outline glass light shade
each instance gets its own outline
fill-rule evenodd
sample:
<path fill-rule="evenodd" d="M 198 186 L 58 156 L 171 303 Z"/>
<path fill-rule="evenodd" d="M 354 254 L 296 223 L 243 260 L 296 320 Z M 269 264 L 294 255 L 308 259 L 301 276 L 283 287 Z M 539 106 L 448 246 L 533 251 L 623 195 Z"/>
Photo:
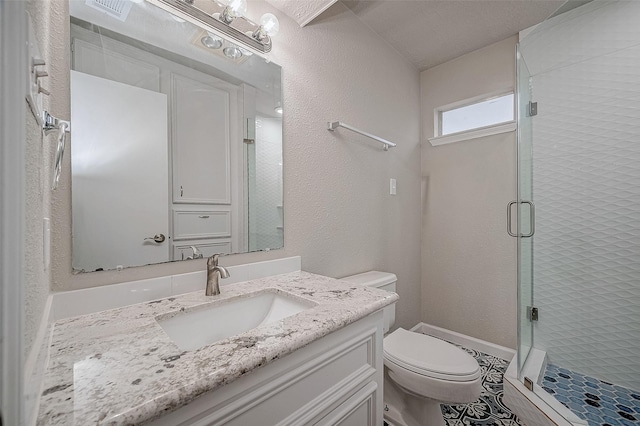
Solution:
<path fill-rule="evenodd" d="M 279 30 L 279 22 L 276 16 L 270 13 L 265 13 L 260 19 L 260 24 L 264 32 L 271 37 L 276 35 Z"/>
<path fill-rule="evenodd" d="M 225 2 L 228 8 L 228 13 L 230 17 L 234 18 L 234 19 L 245 15 L 247 11 L 247 0 L 229 0 Z"/>
<path fill-rule="evenodd" d="M 219 37 L 213 34 L 208 32 L 206 36 L 201 39 L 201 43 L 206 47 L 210 49 L 217 49 L 221 48 L 223 44 L 223 40 Z"/>
<path fill-rule="evenodd" d="M 240 52 L 241 50 L 242 55 L 248 57 L 253 55 L 253 52 L 247 49 L 240 47 L 239 48 Z"/>
<path fill-rule="evenodd" d="M 232 59 L 237 59 L 241 57 L 242 57 L 242 53 L 240 49 L 238 47 L 234 46 L 229 46 L 231 47 L 225 47 L 223 50 L 224 55 L 229 58 Z"/>

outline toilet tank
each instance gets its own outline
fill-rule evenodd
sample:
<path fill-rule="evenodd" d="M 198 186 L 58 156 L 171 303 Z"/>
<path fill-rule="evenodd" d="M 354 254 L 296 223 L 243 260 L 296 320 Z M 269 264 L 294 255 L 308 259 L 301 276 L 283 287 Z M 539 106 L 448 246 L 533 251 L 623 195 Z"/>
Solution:
<path fill-rule="evenodd" d="M 342 278 L 342 280 L 365 286 L 378 288 L 385 291 L 394 292 L 396 291 L 396 286 L 397 278 L 395 274 L 391 273 L 376 271 L 367 272 Z M 383 308 L 384 324 L 384 334 L 388 332 L 395 322 L 395 303 Z"/>

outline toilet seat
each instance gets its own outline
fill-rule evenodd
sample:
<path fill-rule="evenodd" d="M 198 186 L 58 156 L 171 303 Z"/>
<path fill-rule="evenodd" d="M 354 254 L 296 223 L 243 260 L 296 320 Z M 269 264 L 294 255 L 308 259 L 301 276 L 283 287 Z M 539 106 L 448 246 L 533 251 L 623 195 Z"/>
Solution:
<path fill-rule="evenodd" d="M 420 375 L 438 379 L 456 382 L 464 382 L 476 380 L 481 376 L 481 370 L 475 359 L 461 349 L 445 341 L 429 336 L 399 328 L 384 338 L 383 346 L 385 359 L 403 368 Z"/>

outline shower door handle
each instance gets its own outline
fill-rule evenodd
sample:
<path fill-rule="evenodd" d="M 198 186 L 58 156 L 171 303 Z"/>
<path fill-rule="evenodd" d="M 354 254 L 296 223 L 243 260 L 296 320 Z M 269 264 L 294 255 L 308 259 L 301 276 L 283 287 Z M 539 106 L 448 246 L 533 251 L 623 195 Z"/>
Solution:
<path fill-rule="evenodd" d="M 533 236 L 535 232 L 535 206 L 533 202 L 531 201 L 521 201 L 522 204 L 528 204 L 530 208 L 530 233 L 521 235 L 522 238 L 529 238 Z"/>
<path fill-rule="evenodd" d="M 518 202 L 516 201 L 512 201 L 507 204 L 507 231 L 509 235 L 513 237 L 517 237 L 517 234 L 514 234 L 511 229 L 512 219 L 512 215 L 511 210 L 512 212 L 512 206 Z"/>
<path fill-rule="evenodd" d="M 511 229 L 512 219 L 512 206 L 519 203 L 516 201 L 510 201 L 507 206 L 507 231 L 510 236 L 515 237 L 529 238 L 533 236 L 535 232 L 535 206 L 533 202 L 529 201 L 520 201 L 520 204 L 528 204 L 530 208 L 530 232 L 527 234 L 521 234 L 513 233 Z"/>

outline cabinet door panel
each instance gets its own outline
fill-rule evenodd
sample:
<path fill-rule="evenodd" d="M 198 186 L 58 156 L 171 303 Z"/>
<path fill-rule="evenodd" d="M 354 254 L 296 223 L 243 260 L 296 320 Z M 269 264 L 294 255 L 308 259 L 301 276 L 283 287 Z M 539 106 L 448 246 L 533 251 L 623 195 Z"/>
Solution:
<path fill-rule="evenodd" d="M 372 335 L 367 335 L 360 340 L 353 340 L 336 350 L 334 355 L 323 363 L 316 364 L 313 362 L 299 369 L 298 373 L 289 377 L 284 375 L 270 382 L 279 386 L 270 392 L 269 399 L 253 402 L 251 409 L 243 412 L 235 410 L 224 419 L 223 424 L 230 426 L 241 426 L 263 424 L 267 425 L 290 426 L 309 424 L 307 420 L 310 413 L 314 413 L 324 406 L 329 406 L 342 396 L 361 386 L 363 381 L 370 380 L 376 372 L 371 363 L 373 357 L 374 343 Z"/>
<path fill-rule="evenodd" d="M 175 203 L 191 203 L 230 204 L 231 185 L 230 178 L 230 92 L 216 86 L 217 79 L 204 75 L 194 78 L 172 73 L 171 78 L 173 166 L 173 199 Z"/>
<path fill-rule="evenodd" d="M 376 401 L 376 392 L 378 392 L 378 387 L 375 382 L 371 382 L 363 388 L 322 420 L 315 425 L 318 426 L 375 426 L 378 422 L 375 409 Z"/>

